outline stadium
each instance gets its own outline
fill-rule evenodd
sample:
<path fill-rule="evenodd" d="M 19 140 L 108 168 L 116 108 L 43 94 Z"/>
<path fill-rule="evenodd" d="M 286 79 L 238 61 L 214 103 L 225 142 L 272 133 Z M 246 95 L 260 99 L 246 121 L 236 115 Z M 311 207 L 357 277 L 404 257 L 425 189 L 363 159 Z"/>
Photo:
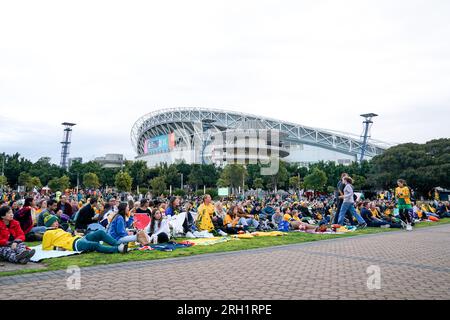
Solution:
<path fill-rule="evenodd" d="M 172 164 L 183 160 L 187 163 L 213 163 L 220 166 L 230 163 L 267 163 L 271 158 L 276 157 L 288 162 L 304 165 L 320 161 L 333 161 L 339 164 L 349 164 L 354 161 L 361 160 L 361 153 L 366 160 L 384 152 L 390 145 L 384 142 L 372 139 L 368 135 L 366 140 L 357 135 L 336 131 L 309 127 L 298 124 L 255 115 L 238 112 L 206 108 L 171 108 L 158 110 L 147 114 L 138 119 L 133 126 L 131 132 L 131 139 L 134 150 L 137 154 L 136 160 L 145 160 L 150 167 L 163 163 Z"/>

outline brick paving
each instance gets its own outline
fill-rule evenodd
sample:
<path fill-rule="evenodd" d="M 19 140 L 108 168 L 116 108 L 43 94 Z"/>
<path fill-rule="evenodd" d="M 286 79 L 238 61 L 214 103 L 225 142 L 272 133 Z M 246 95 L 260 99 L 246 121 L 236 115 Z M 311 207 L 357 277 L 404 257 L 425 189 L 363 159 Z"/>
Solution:
<path fill-rule="evenodd" d="M 448 299 L 450 292 L 450 224 L 408 231 L 391 232 L 253 250 L 203 255 L 183 258 L 125 263 L 81 269 L 81 290 L 70 290 L 66 287 L 69 275 L 65 270 L 0 278 L 0 299 L 168 299 L 172 300 L 185 299 L 254 299 L 258 300 L 291 299 Z M 381 269 L 381 288 L 370 290 L 367 285 L 367 268 L 373 265 Z"/>

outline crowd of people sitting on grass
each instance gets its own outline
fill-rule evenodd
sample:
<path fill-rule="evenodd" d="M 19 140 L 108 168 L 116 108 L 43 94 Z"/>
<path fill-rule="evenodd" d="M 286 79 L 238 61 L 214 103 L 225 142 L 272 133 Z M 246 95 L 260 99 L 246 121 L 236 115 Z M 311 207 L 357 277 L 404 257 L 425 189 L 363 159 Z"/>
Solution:
<path fill-rule="evenodd" d="M 367 227 L 394 228 L 402 228 L 411 231 L 414 224 L 424 220 L 435 220 L 450 216 L 450 202 L 432 201 L 415 201 L 411 197 L 411 190 L 407 185 L 405 180 L 399 179 L 394 198 L 386 199 L 365 200 L 356 196 L 352 187 L 353 179 L 344 173 L 337 186 L 336 194 L 307 199 L 295 193 L 286 195 L 274 194 L 260 198 L 251 197 L 245 198 L 226 197 L 214 202 L 210 195 L 180 197 L 172 196 L 168 198 L 162 196 L 150 199 L 143 197 L 134 197 L 130 194 L 122 195 L 111 193 L 102 194 L 96 191 L 56 193 L 52 194 L 40 193 L 29 194 L 23 199 L 17 199 L 16 193 L 4 193 L 0 201 L 0 258 L 15 263 L 27 264 L 35 252 L 24 244 L 27 242 L 42 242 L 42 250 L 65 250 L 82 252 L 127 253 L 130 249 L 129 244 L 142 245 L 165 243 L 174 238 L 184 237 L 189 238 L 201 237 L 208 233 L 214 236 L 224 236 L 256 232 L 294 230 L 308 232 L 324 232 L 331 226 L 333 231 L 342 226 L 353 226 L 358 229 Z M 147 223 L 143 226 L 136 223 L 143 218 Z"/>

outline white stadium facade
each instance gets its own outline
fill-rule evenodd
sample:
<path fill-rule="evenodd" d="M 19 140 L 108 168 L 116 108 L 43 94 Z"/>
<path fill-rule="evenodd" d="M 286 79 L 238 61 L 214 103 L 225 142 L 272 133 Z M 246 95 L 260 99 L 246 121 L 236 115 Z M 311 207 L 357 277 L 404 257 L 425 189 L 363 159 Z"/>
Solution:
<path fill-rule="evenodd" d="M 136 121 L 131 131 L 131 141 L 137 155 L 135 160 L 145 160 L 150 167 L 163 163 L 172 164 L 183 160 L 187 163 L 213 163 L 217 165 L 224 165 L 228 163 L 267 163 L 268 159 L 278 157 L 284 161 L 306 165 L 320 161 L 334 161 L 340 164 L 347 164 L 358 160 L 364 148 L 365 159 L 369 159 L 384 152 L 390 145 L 384 142 L 368 139 L 365 146 L 361 137 L 353 134 L 308 127 L 298 124 L 245 113 L 207 108 L 173 108 L 158 110 L 143 116 Z"/>

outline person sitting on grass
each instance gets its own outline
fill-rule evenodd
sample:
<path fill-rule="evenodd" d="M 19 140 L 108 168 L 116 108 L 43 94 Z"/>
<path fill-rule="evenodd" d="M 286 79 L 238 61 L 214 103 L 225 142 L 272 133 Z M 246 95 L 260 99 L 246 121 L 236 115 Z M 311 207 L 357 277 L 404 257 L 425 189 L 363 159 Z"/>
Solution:
<path fill-rule="evenodd" d="M 283 211 L 283 220 L 289 222 L 293 219 L 293 216 L 291 215 L 291 211 L 289 207 L 284 207 L 282 211 Z"/>
<path fill-rule="evenodd" d="M 45 226 L 44 220 L 46 216 L 51 215 L 56 215 L 56 213 L 55 211 L 57 207 L 57 202 L 54 200 L 49 200 L 47 203 L 47 208 L 43 210 L 38 214 L 37 219 L 37 226 Z"/>
<path fill-rule="evenodd" d="M 166 216 L 170 216 L 177 215 L 180 213 L 179 205 L 180 207 L 180 199 L 177 197 L 171 197 L 169 201 L 169 205 L 166 210 L 165 213 Z"/>
<path fill-rule="evenodd" d="M 223 224 L 225 228 L 225 232 L 228 234 L 236 234 L 240 231 L 245 229 L 245 227 L 241 225 L 238 225 L 240 219 L 238 216 L 238 210 L 239 210 L 238 206 L 235 206 L 235 205 L 230 208 L 223 221 Z"/>
<path fill-rule="evenodd" d="M 91 223 L 92 224 L 97 223 L 98 221 L 98 217 L 96 214 L 95 210 L 98 204 L 98 199 L 94 197 L 89 200 L 89 203 L 79 210 L 78 215 L 76 219 L 75 228 L 81 230 L 85 231 Z"/>
<path fill-rule="evenodd" d="M 217 232 L 217 235 L 226 236 L 227 236 L 226 229 L 224 226 L 224 220 L 226 213 L 221 202 L 219 201 L 214 205 L 215 209 L 215 210 L 213 214 L 212 221 L 214 226 L 214 230 L 213 233 Z"/>
<path fill-rule="evenodd" d="M 238 225 L 241 225 L 250 227 L 254 229 L 259 230 L 259 223 L 255 218 L 255 216 L 247 212 L 245 208 L 240 207 L 237 214 L 239 218 L 241 218 L 238 223 Z"/>
<path fill-rule="evenodd" d="M 131 232 L 129 232 L 125 229 L 133 227 L 134 218 L 134 214 L 131 214 L 130 218 L 126 222 L 126 217 L 129 211 L 129 207 L 127 202 L 121 202 L 118 207 L 118 212 L 113 216 L 111 221 L 108 226 L 107 233 L 119 243 L 123 243 L 136 242 L 137 240 L 137 236 Z"/>
<path fill-rule="evenodd" d="M 370 202 L 366 201 L 357 205 L 360 207 L 360 212 L 362 217 L 369 227 L 393 228 L 402 228 L 402 225 L 398 223 L 395 223 L 382 220 L 374 217 L 372 212 L 370 209 Z"/>
<path fill-rule="evenodd" d="M 43 237 L 42 246 L 42 250 L 59 250 L 88 252 L 111 253 L 128 253 L 128 244 L 121 244 L 109 235 L 103 230 L 94 231 L 82 237 L 79 235 L 74 235 L 59 228 L 59 223 L 56 216 L 51 215 L 45 218 L 45 224 L 48 228 Z M 108 244 L 108 246 L 100 243 L 101 242 Z"/>
<path fill-rule="evenodd" d="M 10 206 L 2 206 L 0 209 L 0 259 L 4 259 L 12 263 L 26 264 L 35 253 L 35 249 L 28 250 L 23 241 L 25 241 L 25 236 L 18 222 L 13 219 L 14 215 Z"/>
<path fill-rule="evenodd" d="M 210 232 L 215 229 L 212 220 L 213 215 L 215 210 L 214 206 L 211 202 L 211 196 L 207 193 L 203 198 L 203 203 L 197 208 L 196 224 L 199 231 L 203 231 L 205 230 L 209 232 Z"/>
<path fill-rule="evenodd" d="M 169 237 L 170 231 L 169 226 L 166 219 L 163 219 L 163 216 L 160 210 L 156 210 L 152 212 L 150 224 L 146 227 L 145 232 L 150 236 L 150 242 L 155 244 L 160 243 L 165 243 L 169 241 Z"/>
<path fill-rule="evenodd" d="M 270 225 L 273 229 L 277 230 L 278 229 L 278 225 L 283 221 L 283 216 L 279 207 L 278 206 L 275 210 L 275 212 L 272 216 Z"/>
<path fill-rule="evenodd" d="M 14 215 L 14 219 L 18 221 L 25 235 L 26 241 L 36 241 L 42 239 L 42 234 L 47 229 L 44 227 L 34 227 L 33 214 L 35 206 L 35 200 L 30 197 L 26 198 L 23 207 L 17 211 Z"/>
<path fill-rule="evenodd" d="M 439 202 L 436 212 L 436 213 L 441 219 L 443 218 L 450 217 L 450 207 L 449 202 Z"/>

